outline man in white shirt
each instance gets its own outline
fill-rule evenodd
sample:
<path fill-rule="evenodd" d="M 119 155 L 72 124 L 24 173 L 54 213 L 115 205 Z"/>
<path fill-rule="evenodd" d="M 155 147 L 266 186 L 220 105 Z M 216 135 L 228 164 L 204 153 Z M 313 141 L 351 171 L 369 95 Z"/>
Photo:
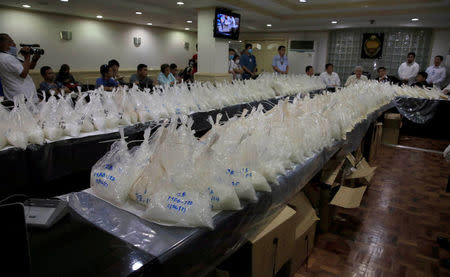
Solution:
<path fill-rule="evenodd" d="M 285 56 L 286 50 L 285 46 L 280 46 L 279 45 L 278 50 L 279 55 L 276 55 L 273 59 L 272 65 L 274 72 L 276 72 L 282 74 L 288 74 L 289 67 L 288 63 L 288 59 L 286 55 Z"/>
<path fill-rule="evenodd" d="M 437 55 L 434 59 L 434 65 L 428 67 L 426 71 L 428 75 L 427 82 L 429 84 L 437 87 L 440 88 L 442 84 L 446 77 L 446 69 L 443 65 L 442 67 L 441 64 L 443 60 L 443 56 Z"/>
<path fill-rule="evenodd" d="M 29 47 L 23 47 L 20 51 L 25 53 L 23 62 L 13 55 L 11 49 L 15 49 L 16 45 L 12 38 L 7 34 L 2 33 L 0 36 L 0 78 L 2 81 L 4 92 L 6 99 L 13 100 L 14 96 L 22 94 L 29 100 L 36 101 L 38 100 L 35 86 L 33 81 L 29 74 L 29 70 L 34 68 L 41 55 L 33 55 L 32 59 L 29 53 L 30 49 Z"/>
<path fill-rule="evenodd" d="M 357 83 L 362 82 L 368 81 L 368 78 L 364 75 L 362 75 L 363 71 L 363 68 L 360 66 L 356 66 L 355 69 L 355 74 L 349 76 L 345 84 L 346 87 Z"/>
<path fill-rule="evenodd" d="M 329 63 L 327 64 L 326 65 L 326 71 L 321 73 L 320 76 L 320 77 L 327 87 L 327 89 L 335 90 L 335 88 L 340 86 L 340 81 L 339 77 L 337 73 L 333 72 L 333 64 Z"/>
<path fill-rule="evenodd" d="M 415 59 L 415 54 L 414 52 L 410 52 L 407 56 L 407 62 L 402 63 L 398 69 L 398 72 L 399 78 L 402 83 L 410 85 L 415 82 L 415 78 L 417 75 L 419 71 L 420 66 L 414 61 Z"/>

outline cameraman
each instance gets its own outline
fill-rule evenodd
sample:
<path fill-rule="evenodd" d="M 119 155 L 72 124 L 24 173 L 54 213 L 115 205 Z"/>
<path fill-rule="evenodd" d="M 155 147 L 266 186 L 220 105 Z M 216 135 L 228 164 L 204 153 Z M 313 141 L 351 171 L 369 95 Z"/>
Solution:
<path fill-rule="evenodd" d="M 35 68 L 36 64 L 40 57 L 40 55 L 35 55 L 31 58 L 29 47 L 25 47 L 20 50 L 23 52 L 24 61 L 19 60 L 16 56 L 17 55 L 16 44 L 8 34 L 2 33 L 0 35 L 0 78 L 2 81 L 5 98 L 11 100 L 17 95 L 24 94 L 29 101 L 38 101 L 36 90 L 33 80 L 29 74 L 29 70 Z"/>

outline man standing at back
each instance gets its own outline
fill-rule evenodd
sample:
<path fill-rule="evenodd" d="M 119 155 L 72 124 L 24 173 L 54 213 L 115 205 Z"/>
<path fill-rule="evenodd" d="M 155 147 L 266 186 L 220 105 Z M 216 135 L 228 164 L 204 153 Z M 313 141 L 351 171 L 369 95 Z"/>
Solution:
<path fill-rule="evenodd" d="M 33 80 L 29 74 L 29 70 L 34 68 L 41 55 L 35 55 L 31 58 L 29 47 L 25 47 L 20 51 L 23 52 L 24 60 L 23 62 L 16 57 L 17 53 L 16 45 L 12 38 L 7 34 L 0 34 L 0 78 L 2 82 L 5 97 L 10 100 L 13 100 L 14 96 L 22 94 L 29 100 L 36 101 L 38 100 L 37 93 Z"/>
<path fill-rule="evenodd" d="M 279 46 L 278 49 L 278 55 L 274 56 L 272 64 L 272 69 L 273 67 L 274 72 L 282 74 L 288 74 L 289 67 L 288 63 L 288 59 L 286 55 L 285 56 L 286 50 L 285 46 Z"/>
<path fill-rule="evenodd" d="M 440 88 L 442 84 L 446 77 L 446 69 L 443 65 L 442 67 L 441 64 L 443 60 L 443 56 L 437 55 L 434 59 L 434 65 L 428 67 L 426 71 L 428 75 L 427 82 L 428 84 Z"/>
<path fill-rule="evenodd" d="M 256 72 L 256 65 L 257 67 L 255 55 L 254 57 L 252 54 L 252 44 L 247 44 L 246 43 L 244 52 L 241 58 L 240 59 L 240 64 L 244 72 L 242 75 L 243 79 L 246 80 L 251 78 L 254 79 L 257 77 Z"/>
<path fill-rule="evenodd" d="M 398 69 L 398 75 L 400 80 L 403 84 L 407 84 L 410 85 L 415 82 L 415 78 L 417 75 L 419 71 L 420 66 L 415 61 L 415 56 L 416 56 L 414 52 L 410 52 L 407 56 L 407 61 L 401 64 L 399 68 Z"/>

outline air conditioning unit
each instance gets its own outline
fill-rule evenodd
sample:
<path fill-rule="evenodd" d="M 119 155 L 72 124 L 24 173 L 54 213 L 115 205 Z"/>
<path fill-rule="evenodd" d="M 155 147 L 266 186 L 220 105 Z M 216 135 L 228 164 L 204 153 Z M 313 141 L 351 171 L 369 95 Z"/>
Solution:
<path fill-rule="evenodd" d="M 314 52 L 314 41 L 305 41 L 295 40 L 291 40 L 290 43 L 290 51 L 303 52 Z"/>

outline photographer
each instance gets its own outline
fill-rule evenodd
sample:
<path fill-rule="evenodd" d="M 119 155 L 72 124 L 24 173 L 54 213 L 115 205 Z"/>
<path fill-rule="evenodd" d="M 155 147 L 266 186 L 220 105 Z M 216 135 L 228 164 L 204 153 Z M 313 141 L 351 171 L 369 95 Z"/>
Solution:
<path fill-rule="evenodd" d="M 4 93 L 6 99 L 13 100 L 13 97 L 17 95 L 24 94 L 28 100 L 38 101 L 36 89 L 32 79 L 29 74 L 29 70 L 35 68 L 36 64 L 40 57 L 41 56 L 35 54 L 32 58 L 30 53 L 31 49 L 30 47 L 23 47 L 20 51 L 24 58 L 24 62 L 20 60 L 14 55 L 17 54 L 16 45 L 12 38 L 8 34 L 2 33 L 0 36 L 0 78 L 2 81 Z"/>

